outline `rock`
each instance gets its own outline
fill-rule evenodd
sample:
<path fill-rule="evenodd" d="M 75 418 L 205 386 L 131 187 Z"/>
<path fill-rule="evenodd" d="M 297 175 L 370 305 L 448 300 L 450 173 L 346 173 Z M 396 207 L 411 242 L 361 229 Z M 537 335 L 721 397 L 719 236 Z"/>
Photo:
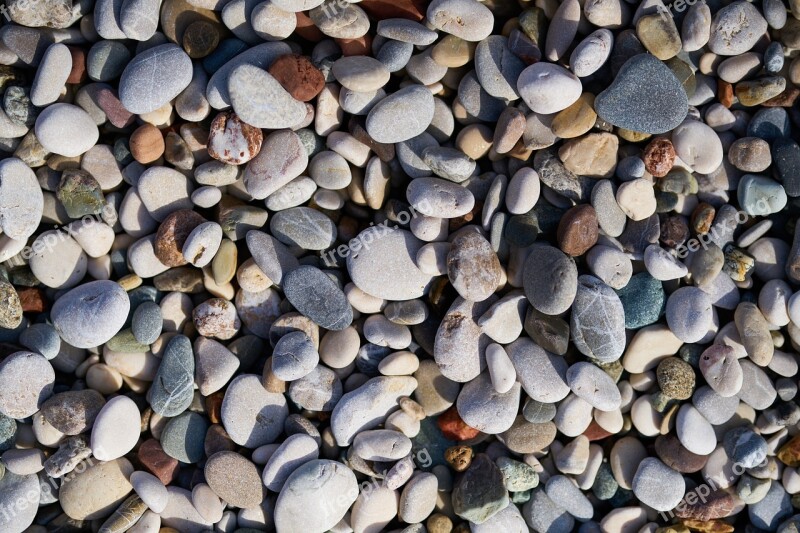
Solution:
<path fill-rule="evenodd" d="M 522 514 L 527 525 L 537 531 L 572 531 L 575 522 L 573 517 L 565 510 L 553 502 L 547 495 L 544 488 L 536 488 L 531 491 L 531 499 L 522 507 Z"/>
<path fill-rule="evenodd" d="M 294 54 L 289 54 L 277 58 L 269 67 L 268 73 L 273 76 L 294 99 L 304 102 L 310 101 L 321 92 L 325 84 L 325 80 L 322 74 L 307 57 Z"/>
<path fill-rule="evenodd" d="M 236 67 L 231 71 L 228 83 L 228 89 L 232 106 L 237 115 L 246 123 L 257 128 L 274 129 L 288 128 L 300 124 L 306 114 L 305 104 L 294 99 L 281 85 L 278 81 L 265 71 L 255 66 L 245 63 Z M 260 88 L 256 92 L 255 87 Z"/>
<path fill-rule="evenodd" d="M 277 529 L 323 531 L 333 528 L 345 515 L 358 496 L 359 491 L 356 478 L 352 471 L 344 465 L 335 461 L 325 460 L 312 460 L 299 467 L 290 475 L 276 501 L 274 518 Z M 319 502 L 321 498 L 330 504 L 318 507 L 318 512 L 312 513 L 304 512 L 313 507 L 315 502 Z"/>
<path fill-rule="evenodd" d="M 63 340 L 73 346 L 81 348 L 92 348 L 103 344 L 109 340 L 122 328 L 130 309 L 130 304 L 126 293 L 117 283 L 109 281 L 95 281 L 80 286 L 61 296 L 52 307 L 51 314 L 54 326 Z"/>
<path fill-rule="evenodd" d="M 15 239 L 24 239 L 34 233 L 39 224 L 42 215 L 44 202 L 42 192 L 37 182 L 36 177 L 32 170 L 18 158 L 6 158 L 0 164 L 0 228 L 6 236 Z"/>
<path fill-rule="evenodd" d="M 164 453 L 187 465 L 199 462 L 204 456 L 204 445 L 208 429 L 208 425 L 204 418 L 196 413 L 186 412 L 170 419 L 162 430 L 160 440 Z"/>
<path fill-rule="evenodd" d="M 164 416 L 175 416 L 186 410 L 192 402 L 194 379 L 194 356 L 190 341 L 187 337 L 179 335 L 172 338 L 167 345 L 152 386 L 149 392 L 149 400 L 154 412 Z"/>
<path fill-rule="evenodd" d="M 93 520 L 109 516 L 133 489 L 128 480 L 134 469 L 130 462 L 124 457 L 113 461 L 93 463 L 76 475 L 67 483 L 62 484 L 59 493 L 59 501 L 65 513 L 71 518 L 77 520 Z"/>
<path fill-rule="evenodd" d="M 358 456 L 367 461 L 378 461 L 387 462 L 396 461 L 403 458 L 411 452 L 412 442 L 404 435 L 397 431 L 385 429 L 379 430 L 370 430 L 359 433 L 353 440 L 353 450 Z"/>
<path fill-rule="evenodd" d="M 536 245 L 526 261 L 523 277 L 523 286 L 527 297 L 535 309 L 545 314 L 554 315 L 562 313 L 571 307 L 578 289 L 577 269 L 573 260 L 554 247 Z"/>
<path fill-rule="evenodd" d="M 0 478 L 0 503 L 6 508 L 18 510 L 13 513 L 6 513 L 0 516 L 0 526 L 4 531 L 15 532 L 21 532 L 27 529 L 33 523 L 36 516 L 41 496 L 38 477 L 34 474 L 20 476 L 9 471 Z M 31 504 L 25 505 L 18 505 L 20 501 Z"/>
<path fill-rule="evenodd" d="M 483 5 L 466 0 L 435 0 L 428 5 L 427 12 L 427 19 L 435 28 L 456 36 L 466 41 L 478 42 L 487 38 L 493 29 L 494 17 L 491 11 Z"/>
<path fill-rule="evenodd" d="M 465 215 L 474 209 L 475 199 L 470 190 L 462 186 L 440 178 L 416 178 L 409 184 L 406 194 L 411 206 L 424 215 L 445 218 L 457 218 Z"/>
<path fill-rule="evenodd" d="M 508 493 L 503 483 L 503 475 L 487 454 L 478 454 L 473 460 L 470 466 L 458 480 L 454 486 L 452 495 L 453 509 L 456 514 L 464 519 L 477 524 L 481 524 L 509 505 Z"/>
<path fill-rule="evenodd" d="M 475 64 L 476 74 L 484 90 L 492 96 L 509 100 L 515 100 L 520 97 L 517 91 L 517 79 L 526 66 L 524 62 L 511 52 L 508 46 L 508 40 L 504 37 L 494 34 L 479 42 L 475 50 Z"/>
<path fill-rule="evenodd" d="M 222 451 L 216 453 L 209 458 L 204 468 L 205 477 L 210 488 L 223 500 L 235 507 L 246 509 L 259 506 L 263 498 L 263 487 L 255 464 L 235 452 Z"/>
<path fill-rule="evenodd" d="M 770 484 L 769 489 L 765 497 L 758 502 L 748 506 L 748 516 L 753 526 L 769 531 L 778 529 L 779 524 L 793 513 L 790 496 L 779 482 L 775 481 Z"/>
<path fill-rule="evenodd" d="M 384 143 L 395 143 L 402 142 L 417 136 L 424 132 L 433 120 L 434 112 L 434 100 L 432 94 L 427 88 L 417 85 L 410 85 L 388 96 L 376 104 L 367 116 L 366 127 L 370 137 L 377 142 Z"/>
<path fill-rule="evenodd" d="M 716 439 L 713 428 L 709 422 L 691 405 L 685 404 L 679 409 L 676 420 L 676 425 L 677 435 L 682 445 L 691 452 L 703 456 L 711 454 L 716 446 Z"/>
<path fill-rule="evenodd" d="M 547 403 L 555 403 L 565 398 L 569 393 L 570 389 L 566 381 L 567 364 L 564 359 L 547 352 L 529 339 L 523 337 L 505 347 L 509 356 L 515 367 L 518 379 L 528 396 L 534 400 Z"/>
<path fill-rule="evenodd" d="M 49 106 L 42 111 L 36 119 L 35 128 L 35 137 L 46 151 L 69 157 L 76 157 L 86 152 L 98 142 L 99 132 L 94 122 L 86 111 L 77 106 L 64 103 L 57 103 Z M 63 131 L 74 131 L 76 135 L 63 135 Z"/>
<path fill-rule="evenodd" d="M 595 408 L 604 411 L 612 411 L 619 408 L 621 403 L 620 393 L 613 379 L 605 372 L 593 363 L 579 362 L 570 366 L 566 373 L 567 384 L 574 393 L 589 403 Z"/>
<path fill-rule="evenodd" d="M 602 362 L 611 362 L 620 358 L 625 348 L 625 317 L 621 301 L 613 290 L 598 279 L 592 276 L 585 275 L 578 278 L 578 285 L 572 311 L 570 327 L 572 335 L 572 339 L 579 351 Z"/>
<path fill-rule="evenodd" d="M 388 413 L 396 404 L 398 397 L 410 395 L 416 387 L 417 383 L 415 379 L 408 376 L 374 377 L 360 387 L 344 395 L 333 411 L 331 419 L 331 428 L 337 443 L 341 446 L 348 446 L 355 435 L 364 430 L 370 429 L 383 422 Z"/>
<path fill-rule="evenodd" d="M 745 427 L 738 427 L 728 431 L 725 435 L 723 440 L 723 444 L 727 457 L 735 463 L 742 465 L 743 468 L 753 468 L 760 464 L 766 459 L 768 448 L 767 442 L 762 436 L 757 434 L 749 428 Z"/>
<path fill-rule="evenodd" d="M 131 399 L 125 396 L 116 396 L 108 401 L 99 411 L 92 429 L 90 446 L 94 457 L 102 461 L 110 461 L 122 457 L 132 450 L 139 439 L 140 419 L 141 415 L 137 406 Z"/>
<path fill-rule="evenodd" d="M 750 50 L 767 30 L 767 22 L 758 10 L 746 2 L 735 2 L 716 12 L 711 23 L 711 31 L 708 43 L 709 49 L 718 55 L 733 56 L 741 54 Z"/>
<path fill-rule="evenodd" d="M 638 54 L 629 59 L 621 68 L 610 87 L 598 94 L 595 100 L 595 110 L 602 119 L 616 126 L 637 132 L 657 134 L 672 130 L 684 120 L 688 109 L 688 100 L 681 84 L 670 70 L 654 56 L 647 54 Z"/>
<path fill-rule="evenodd" d="M 674 334 L 684 342 L 697 342 L 705 336 L 712 322 L 712 312 L 710 299 L 706 293 L 697 288 L 691 287 L 682 287 L 671 294 L 667 302 L 666 309 L 667 323 Z"/>
<path fill-rule="evenodd" d="M 221 417 L 223 425 L 233 441 L 242 446 L 253 448 L 274 442 L 282 432 L 284 421 L 288 415 L 288 409 L 285 397 L 281 394 L 269 392 L 262 386 L 260 377 L 253 375 L 245 374 L 235 377 L 228 386 L 221 408 Z"/>
<path fill-rule="evenodd" d="M 519 402 L 520 388 L 518 384 L 514 384 L 509 391 L 500 394 L 495 390 L 487 373 L 483 373 L 465 385 L 458 397 L 456 405 L 459 414 L 465 423 L 474 428 L 488 434 L 497 434 L 508 430 L 513 424 L 516 413 L 514 408 Z M 492 410 L 486 409 L 486 405 L 494 406 Z"/>
<path fill-rule="evenodd" d="M 5 384 L 0 393 L 0 413 L 12 418 L 23 419 L 34 414 L 52 394 L 55 377 L 53 366 L 41 355 L 23 351 L 11 354 L 0 363 L 0 380 Z"/>
<path fill-rule="evenodd" d="M 537 113 L 546 114 L 556 113 L 565 109 L 577 101 L 581 95 L 582 87 L 579 78 L 561 66 L 550 63 L 541 62 L 527 67 L 521 72 L 517 81 L 517 89 L 522 98 L 531 110 Z"/>
<path fill-rule="evenodd" d="M 297 310 L 322 327 L 332 330 L 341 330 L 349 326 L 353 318 L 353 311 L 344 294 L 338 286 L 320 270 L 309 265 L 305 265 L 293 270 L 284 276 L 283 283 L 283 289 L 287 298 Z"/>
<path fill-rule="evenodd" d="M 181 48 L 174 44 L 169 43 L 152 47 L 137 55 L 128 64 L 122 74 L 119 87 L 119 97 L 122 104 L 129 112 L 136 114 L 145 114 L 159 109 L 180 94 L 191 82 L 193 70 L 191 59 Z M 155 87 L 150 81 L 154 79 L 161 80 Z"/>
<path fill-rule="evenodd" d="M 576 484 L 568 476 L 556 475 L 549 478 L 546 483 L 545 490 L 549 498 L 557 505 L 563 508 L 577 519 L 582 521 L 591 519 L 595 513 L 591 503 Z"/>
<path fill-rule="evenodd" d="M 685 482 L 681 475 L 656 458 L 648 457 L 639 464 L 632 485 L 633 492 L 640 501 L 658 511 L 669 511 L 676 507 L 684 496 L 685 488 Z"/>
<path fill-rule="evenodd" d="M 453 240 L 451 249 L 447 256 L 448 276 L 451 282 L 460 295 L 467 300 L 476 302 L 485 300 L 491 296 L 500 283 L 501 273 L 500 263 L 489 242 L 476 232 L 466 232 Z"/>
<path fill-rule="evenodd" d="M 217 115 L 211 123 L 208 142 L 208 154 L 217 160 L 227 164 L 238 165 L 246 163 L 255 157 L 260 151 L 263 139 L 263 135 L 261 129 L 252 126 L 244 122 L 231 110 Z"/>
<path fill-rule="evenodd" d="M 420 297 L 424 294 L 432 277 L 420 271 L 415 264 L 415 258 L 423 243 L 407 231 L 399 229 L 388 231 L 384 228 L 372 227 L 361 232 L 356 238 L 360 245 L 347 255 L 347 268 L 351 279 L 357 287 L 369 295 L 387 300 L 405 301 Z M 382 257 L 394 257 L 393 261 L 379 270 L 373 268 L 377 264 L 383 264 Z"/>

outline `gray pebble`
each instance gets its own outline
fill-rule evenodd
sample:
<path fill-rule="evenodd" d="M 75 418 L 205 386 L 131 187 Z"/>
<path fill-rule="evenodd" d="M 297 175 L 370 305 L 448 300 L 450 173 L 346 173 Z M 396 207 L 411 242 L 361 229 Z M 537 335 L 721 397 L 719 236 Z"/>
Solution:
<path fill-rule="evenodd" d="M 133 315 L 131 327 L 134 338 L 140 343 L 146 345 L 153 344 L 161 334 L 163 326 L 163 320 L 160 306 L 154 302 L 144 302 L 136 308 Z"/>
<path fill-rule="evenodd" d="M 62 339 L 70 345 L 80 348 L 94 348 L 105 343 L 121 330 L 127 318 L 130 308 L 130 303 L 127 293 L 114 281 L 94 281 L 79 286 L 60 297 L 53 306 L 51 313 L 52 322 Z"/>
<path fill-rule="evenodd" d="M 127 65 L 121 76 L 119 84 L 119 98 L 123 105 L 129 112 L 137 114 L 148 113 L 160 108 L 180 94 L 189 84 L 192 79 L 193 69 L 191 59 L 179 46 L 170 43 L 153 47 L 137 55 Z M 161 80 L 158 84 L 152 84 L 153 79 Z"/>
<path fill-rule="evenodd" d="M 303 265 L 291 271 L 284 276 L 283 283 L 283 289 L 288 301 L 301 313 L 323 328 L 336 331 L 344 329 L 350 325 L 353 319 L 353 311 L 342 290 L 327 276 L 318 268 L 308 265 Z"/>

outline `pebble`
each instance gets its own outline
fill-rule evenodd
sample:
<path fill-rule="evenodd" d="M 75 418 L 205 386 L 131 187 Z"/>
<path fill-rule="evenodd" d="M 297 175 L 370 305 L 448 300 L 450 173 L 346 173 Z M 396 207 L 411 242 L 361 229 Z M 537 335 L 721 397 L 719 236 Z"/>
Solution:
<path fill-rule="evenodd" d="M 233 379 L 229 385 L 221 406 L 221 419 L 225 429 L 234 442 L 249 449 L 274 442 L 282 432 L 284 421 L 288 415 L 288 409 L 286 399 L 282 394 L 269 392 L 262 386 L 260 376 L 244 374 Z"/>
<path fill-rule="evenodd" d="M 670 295 L 667 301 L 666 308 L 667 323 L 674 334 L 684 342 L 697 342 L 705 336 L 712 322 L 712 310 L 710 298 L 702 290 L 692 287 L 682 287 Z"/>
<path fill-rule="evenodd" d="M 343 518 L 350 507 L 356 500 L 359 492 L 356 478 L 353 472 L 343 464 L 335 461 L 321 459 L 307 462 L 295 470 L 288 478 L 275 504 L 274 521 L 277 529 L 323 531 L 331 529 Z M 315 502 L 326 501 L 327 505 L 314 507 Z M 312 513 L 305 512 L 311 508 L 316 508 L 318 512 Z"/>
<path fill-rule="evenodd" d="M 280 84 L 277 80 L 268 73 L 255 66 L 248 64 L 241 64 L 231 71 L 228 86 L 231 104 L 235 112 L 244 122 L 257 128 L 280 129 L 294 126 L 300 123 L 305 117 L 306 109 L 302 102 L 295 100 Z M 258 98 L 254 98 L 252 88 L 256 86 L 261 87 Z"/>
<path fill-rule="evenodd" d="M 676 427 L 677 435 L 682 445 L 691 452 L 703 456 L 711 454 L 715 448 L 717 440 L 712 426 L 699 412 L 696 408 L 688 404 L 684 404 L 679 408 L 676 420 Z"/>
<path fill-rule="evenodd" d="M 527 67 L 521 72 L 517 81 L 517 90 L 524 101 L 533 112 L 544 114 L 555 113 L 564 110 L 577 101 L 581 94 L 582 87 L 579 78 L 559 65 L 541 62 Z"/>
<path fill-rule="evenodd" d="M 192 77 L 192 66 L 191 59 L 181 48 L 174 44 L 170 43 L 152 47 L 137 55 L 128 64 L 122 73 L 119 84 L 119 97 L 122 104 L 129 112 L 136 114 L 145 114 L 159 109 L 181 93 L 190 84 Z M 151 83 L 152 79 L 164 80 L 156 86 Z"/>
<path fill-rule="evenodd" d="M 118 396 L 111 399 L 102 407 L 97 415 L 92 429 L 90 446 L 94 457 L 102 461 L 110 461 L 122 457 L 132 450 L 139 439 L 139 427 L 141 415 L 137 406 L 131 399 L 125 396 Z"/>
<path fill-rule="evenodd" d="M 44 149 L 50 152 L 68 157 L 78 156 L 86 152 L 95 145 L 99 137 L 99 132 L 93 120 L 81 107 L 64 103 L 58 103 L 49 106 L 42 111 L 36 119 L 35 128 L 36 138 Z M 68 128 L 79 133 L 75 135 L 65 135 L 61 134 Z"/>
<path fill-rule="evenodd" d="M 366 122 L 366 129 L 370 137 L 377 142 L 384 143 L 397 143 L 406 141 L 423 133 L 433 120 L 435 108 L 433 96 L 424 86 L 410 85 L 388 96 L 376 104 L 368 114 Z"/>
<path fill-rule="evenodd" d="M 255 464 L 237 453 L 226 451 L 220 451 L 209 457 L 204 468 L 205 478 L 212 491 L 223 500 L 235 507 L 246 509 L 260 506 L 262 499 L 263 486 Z"/>
<path fill-rule="evenodd" d="M 130 462 L 123 458 L 107 462 L 95 462 L 71 479 L 69 483 L 64 483 L 59 490 L 59 501 L 65 513 L 71 518 L 77 520 L 105 518 L 121 503 L 131 491 L 133 486 L 127 481 L 134 469 Z"/>
<path fill-rule="evenodd" d="M 434 27 L 466 41 L 477 42 L 484 40 L 491 33 L 494 22 L 494 17 L 491 11 L 482 4 L 469 0 L 435 0 L 428 5 L 427 12 L 427 18 Z"/>
<path fill-rule="evenodd" d="M 616 126 L 643 133 L 660 134 L 674 129 L 684 120 L 689 106 L 685 91 L 667 66 L 650 54 L 638 54 L 627 60 L 619 70 L 612 84 L 595 98 L 595 110 L 600 118 Z"/>
<path fill-rule="evenodd" d="M 193 390 L 194 376 L 194 359 L 190 341 L 186 337 L 178 335 L 172 338 L 168 343 L 162 357 L 162 361 L 158 368 L 150 394 L 150 403 L 155 412 L 163 416 L 176 416 L 188 408 L 191 403 Z"/>
<path fill-rule="evenodd" d="M 128 315 L 130 304 L 125 292 L 117 283 L 109 281 L 94 281 L 76 288 L 63 295 L 53 306 L 51 313 L 54 327 L 64 341 L 75 347 L 84 348 L 92 348 L 103 344 L 112 338 L 122 327 Z"/>
<path fill-rule="evenodd" d="M 685 483 L 683 478 L 679 473 L 672 469 L 656 458 L 648 457 L 639 464 L 632 484 L 632 490 L 639 500 L 657 511 L 669 511 L 676 507 L 683 497 L 685 490 Z"/>
<path fill-rule="evenodd" d="M 767 29 L 767 22 L 758 10 L 746 2 L 735 2 L 716 12 L 711 22 L 710 38 L 708 42 L 709 49 L 714 53 L 727 56 L 738 55 L 749 51 L 761 37 Z"/>
<path fill-rule="evenodd" d="M 19 419 L 27 418 L 37 411 L 44 401 L 48 399 L 53 393 L 55 377 L 53 367 L 43 356 L 30 352 L 14 352 L 0 363 L 0 377 L 6 385 L 0 394 L 0 412 L 9 417 Z"/>
<path fill-rule="evenodd" d="M 740 465 L 744 468 L 753 468 L 760 464 L 766 459 L 767 453 L 767 442 L 762 436 L 757 434 L 751 429 L 744 427 L 737 427 L 727 432 L 724 437 L 723 444 L 726 453 L 730 460 Z"/>
<path fill-rule="evenodd" d="M 571 317 L 570 327 L 573 341 L 579 351 L 604 363 L 615 361 L 621 357 L 625 347 L 625 316 L 622 304 L 619 298 L 612 288 L 593 276 L 584 275 L 578 278 L 578 284 Z"/>
<path fill-rule="evenodd" d="M 704 351 L 699 360 L 699 367 L 708 384 L 722 397 L 732 397 L 742 389 L 743 377 L 742 369 L 737 359 L 735 351 L 732 347 L 721 344 L 714 344 Z"/>
<path fill-rule="evenodd" d="M 535 254 L 531 254 L 526 262 L 523 277 L 525 294 L 535 309 L 545 314 L 554 315 L 560 314 L 569 309 L 575 299 L 578 288 L 578 282 L 577 269 L 573 260 L 554 247 L 537 247 Z"/>
<path fill-rule="evenodd" d="M 453 511 L 460 517 L 473 523 L 480 524 L 486 521 L 509 504 L 508 493 L 503 484 L 503 475 L 491 459 L 485 454 L 478 454 L 471 462 L 470 466 L 454 485 L 452 495 Z"/>
<path fill-rule="evenodd" d="M 602 411 L 612 411 L 620 407 L 621 401 L 620 393 L 613 379 L 599 367 L 591 363 L 579 362 L 570 366 L 566 373 L 566 381 L 571 391 L 589 403 L 595 408 Z"/>
<path fill-rule="evenodd" d="M 309 265 L 305 265 L 297 268 L 287 273 L 283 280 L 283 290 L 288 300 L 300 312 L 322 327 L 332 330 L 340 330 L 349 326 L 353 319 L 353 311 L 344 294 L 338 286 L 320 270 Z"/>
<path fill-rule="evenodd" d="M 153 512 L 161 513 L 165 508 L 168 500 L 168 491 L 158 478 L 144 471 L 135 471 L 130 476 L 130 482 L 135 492 Z"/>

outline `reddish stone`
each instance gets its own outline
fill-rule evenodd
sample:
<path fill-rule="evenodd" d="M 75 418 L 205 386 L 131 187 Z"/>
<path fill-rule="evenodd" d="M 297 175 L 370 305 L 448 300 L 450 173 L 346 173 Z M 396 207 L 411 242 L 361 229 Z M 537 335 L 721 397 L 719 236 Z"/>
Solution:
<path fill-rule="evenodd" d="M 233 165 L 240 165 L 248 162 L 259 153 L 263 139 L 263 133 L 261 129 L 250 125 L 244 122 L 232 111 L 226 111 L 218 114 L 211 123 L 207 145 L 209 155 L 222 162 Z M 247 146 L 245 150 L 240 150 L 243 146 Z"/>
<path fill-rule="evenodd" d="M 68 77 L 65 83 L 72 84 L 81 83 L 86 80 L 87 74 L 85 62 L 86 62 L 86 52 L 81 48 L 73 46 L 69 46 L 68 48 L 70 52 L 72 60 L 72 67 Z"/>
<path fill-rule="evenodd" d="M 665 138 L 657 138 L 650 142 L 644 150 L 643 158 L 647 171 L 655 177 L 665 177 L 673 167 L 676 155 L 675 150 L 670 140 Z"/>
<path fill-rule="evenodd" d="M 437 424 L 445 438 L 456 441 L 463 441 L 473 439 L 479 435 L 480 431 L 467 425 L 460 417 L 455 406 L 452 406 L 438 417 Z"/>
<path fill-rule="evenodd" d="M 681 473 L 692 473 L 700 471 L 705 465 L 709 456 L 702 456 L 692 453 L 683 446 L 674 434 L 659 436 L 655 442 L 655 450 L 660 459 L 669 467 Z"/>
<path fill-rule="evenodd" d="M 733 103 L 734 96 L 733 95 L 733 87 L 731 84 L 720 79 L 718 79 L 718 98 L 721 104 L 727 108 L 730 108 Z"/>
<path fill-rule="evenodd" d="M 340 47 L 344 56 L 352 56 L 369 55 L 371 54 L 372 36 L 368 34 L 355 39 L 342 39 L 338 38 L 334 40 Z"/>
<path fill-rule="evenodd" d="M 123 128 L 128 126 L 133 123 L 135 119 L 135 115 L 129 112 L 122 104 L 115 93 L 109 89 L 100 89 L 97 94 L 97 103 L 106 115 L 110 123 L 117 128 Z"/>
<path fill-rule="evenodd" d="M 220 451 L 236 451 L 237 445 L 232 441 L 222 425 L 218 424 L 212 424 L 207 431 L 204 443 L 204 450 L 207 457 L 209 457 Z"/>
<path fill-rule="evenodd" d="M 606 438 L 613 435 L 613 434 L 609 432 L 600 426 L 597 422 L 593 420 L 590 424 L 588 428 L 583 432 L 583 435 L 586 436 L 589 441 L 598 441 Z"/>
<path fill-rule="evenodd" d="M 713 491 L 701 498 L 701 492 L 697 490 L 688 492 L 682 501 L 674 510 L 675 516 L 682 519 L 690 519 L 702 521 L 707 521 L 726 517 L 735 509 L 737 498 L 724 490 L 713 490 L 709 484 L 704 487 Z M 694 499 L 689 495 L 695 495 Z"/>
<path fill-rule="evenodd" d="M 326 36 L 319 30 L 307 14 L 301 11 L 302 12 L 296 12 L 296 26 L 295 33 L 302 38 L 312 42 L 317 42 L 321 40 Z"/>
<path fill-rule="evenodd" d="M 43 291 L 38 288 L 18 288 L 17 290 L 23 312 L 27 312 L 40 313 L 46 311 L 49 307 Z"/>
<path fill-rule="evenodd" d="M 428 1 L 424 0 L 364 0 L 359 4 L 374 20 L 380 20 L 388 18 L 404 18 L 416 21 L 420 21 L 424 18 L 427 8 Z"/>
<path fill-rule="evenodd" d="M 199 225 L 205 223 L 206 219 L 191 209 L 182 209 L 170 213 L 161 224 L 156 234 L 154 246 L 155 255 L 164 266 L 179 267 L 187 263 L 182 253 L 182 249 L 190 233 Z"/>
<path fill-rule="evenodd" d="M 792 107 L 800 93 L 800 89 L 793 87 L 788 87 L 784 92 L 760 104 L 765 107 Z"/>
<path fill-rule="evenodd" d="M 692 229 L 700 236 L 709 232 L 716 214 L 715 208 L 711 205 L 704 202 L 700 202 L 693 211 L 691 218 Z"/>
<path fill-rule="evenodd" d="M 662 222 L 660 226 L 660 233 L 659 240 L 668 247 L 673 248 L 682 244 L 689 238 L 689 228 L 684 218 L 678 214 L 674 216 L 667 216 Z"/>
<path fill-rule="evenodd" d="M 205 400 L 206 412 L 212 424 L 219 424 L 221 421 L 221 407 L 224 396 L 224 392 L 220 391 L 207 396 Z"/>
<path fill-rule="evenodd" d="M 324 76 L 313 64 L 308 57 L 295 54 L 289 54 L 277 58 L 270 67 L 268 71 L 295 99 L 305 102 L 312 100 L 321 92 L 325 84 Z"/>
<path fill-rule="evenodd" d="M 149 439 L 142 444 L 138 450 L 137 457 L 144 467 L 166 485 L 170 484 L 177 476 L 179 471 L 179 464 L 178 460 L 171 457 L 166 454 L 157 440 L 153 439 Z"/>
<path fill-rule="evenodd" d="M 572 207 L 566 211 L 560 220 L 557 231 L 557 239 L 561 250 L 568 255 L 575 257 L 583 255 L 598 241 L 599 229 L 597 217 L 595 210 L 591 205 L 583 204 Z"/>

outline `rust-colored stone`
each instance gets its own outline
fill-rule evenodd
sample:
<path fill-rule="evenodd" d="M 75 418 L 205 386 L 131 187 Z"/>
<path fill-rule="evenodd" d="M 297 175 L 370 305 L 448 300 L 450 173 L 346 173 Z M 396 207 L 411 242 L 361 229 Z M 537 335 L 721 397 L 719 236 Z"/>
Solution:
<path fill-rule="evenodd" d="M 296 54 L 287 54 L 276 59 L 267 71 L 296 99 L 305 102 L 312 100 L 321 92 L 325 84 L 324 77 L 318 68 L 312 63 L 308 57 Z"/>
<path fill-rule="evenodd" d="M 97 98 L 97 104 L 102 109 L 110 123 L 115 127 L 122 128 L 129 126 L 134 122 L 136 116 L 124 108 L 116 93 L 109 89 L 103 88 L 98 91 Z"/>
<path fill-rule="evenodd" d="M 359 4 L 374 20 L 379 20 L 387 18 L 404 18 L 416 21 L 421 21 L 426 13 L 428 1 L 424 0 L 364 0 Z"/>
<path fill-rule="evenodd" d="M 452 406 L 438 417 L 437 424 L 442 433 L 445 438 L 456 441 L 464 441 L 472 439 L 479 435 L 480 431 L 467 425 L 460 417 L 455 406 Z"/>
<path fill-rule="evenodd" d="M 18 288 L 17 291 L 19 297 L 23 312 L 40 313 L 46 311 L 49 307 L 48 303 L 42 290 L 38 288 L 33 287 L 31 288 Z"/>
<path fill-rule="evenodd" d="M 147 470 L 157 477 L 163 484 L 168 485 L 177 477 L 179 469 L 179 464 L 178 460 L 171 457 L 166 454 L 157 440 L 153 439 L 149 439 L 140 445 L 137 455 L 138 459 Z"/>
<path fill-rule="evenodd" d="M 800 89 L 793 87 L 789 87 L 778 95 L 760 104 L 765 107 L 792 107 L 800 94 Z"/>
<path fill-rule="evenodd" d="M 81 83 L 86 80 L 87 76 L 86 65 L 86 52 L 82 48 L 75 46 L 68 46 L 72 60 L 72 67 L 70 72 L 66 81 L 67 84 L 74 84 Z"/>
<path fill-rule="evenodd" d="M 372 43 L 372 36 L 368 34 L 361 37 L 353 39 L 342 39 L 340 38 L 334 39 L 341 49 L 344 56 L 370 55 Z"/>
<path fill-rule="evenodd" d="M 317 42 L 321 40 L 326 36 L 319 30 L 310 18 L 305 12 L 299 11 L 301 12 L 296 12 L 296 24 L 295 33 L 302 38 L 312 42 Z"/>
<path fill-rule="evenodd" d="M 613 434 L 600 426 L 596 421 L 592 420 L 589 426 L 583 433 L 587 438 L 590 442 L 598 441 L 606 438 L 613 435 Z"/>
<path fill-rule="evenodd" d="M 131 134 L 130 141 L 130 151 L 135 160 L 142 164 L 147 164 L 155 162 L 164 154 L 165 146 L 165 142 L 162 132 L 156 127 L 151 124 L 146 123 L 139 127 Z"/>
<path fill-rule="evenodd" d="M 572 207 L 562 216 L 557 229 L 557 239 L 561 250 L 568 255 L 575 257 L 585 254 L 598 241 L 599 231 L 597 216 L 594 208 L 588 204 L 583 204 Z"/>
<path fill-rule="evenodd" d="M 708 233 L 710 230 L 717 212 L 713 206 L 704 202 L 700 202 L 692 212 L 691 219 L 692 228 L 696 234 L 701 235 Z"/>
<path fill-rule="evenodd" d="M 655 450 L 660 459 L 669 467 L 681 473 L 692 473 L 700 471 L 705 465 L 709 456 L 701 456 L 693 453 L 688 450 L 681 444 L 676 435 L 670 434 L 659 436 L 655 442 Z"/>
<path fill-rule="evenodd" d="M 660 226 L 660 233 L 659 240 L 668 247 L 676 247 L 685 242 L 689 236 L 689 229 L 684 217 L 677 215 L 665 217 Z"/>
<path fill-rule="evenodd" d="M 646 146 L 643 156 L 644 161 L 647 171 L 655 177 L 665 177 L 673 167 L 676 155 L 675 150 L 670 140 L 665 138 L 658 138 L 653 140 Z"/>
<path fill-rule="evenodd" d="M 691 491 L 686 494 L 681 502 L 674 510 L 675 516 L 682 519 L 704 522 L 726 517 L 733 511 L 737 504 L 738 498 L 725 490 L 716 490 L 701 498 L 699 491 Z"/>
<path fill-rule="evenodd" d="M 730 108 L 734 100 L 733 87 L 731 84 L 720 79 L 718 79 L 718 98 L 721 104 L 727 108 Z"/>

